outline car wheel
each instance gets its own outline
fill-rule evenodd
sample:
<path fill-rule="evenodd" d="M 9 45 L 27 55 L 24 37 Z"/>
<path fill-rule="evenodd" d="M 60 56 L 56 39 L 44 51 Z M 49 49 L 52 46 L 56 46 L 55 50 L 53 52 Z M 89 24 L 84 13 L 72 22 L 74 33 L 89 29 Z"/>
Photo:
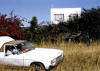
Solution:
<path fill-rule="evenodd" d="M 32 64 L 31 65 L 31 70 L 29 71 L 46 71 L 44 67 L 41 63 L 34 63 Z"/>

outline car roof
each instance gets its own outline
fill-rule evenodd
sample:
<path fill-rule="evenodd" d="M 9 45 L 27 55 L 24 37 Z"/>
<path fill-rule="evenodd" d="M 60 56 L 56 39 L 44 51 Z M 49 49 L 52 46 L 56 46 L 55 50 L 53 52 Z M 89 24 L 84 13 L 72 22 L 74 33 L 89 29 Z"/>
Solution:
<path fill-rule="evenodd" d="M 2 44 L 12 41 L 14 41 L 14 39 L 8 36 L 0 36 L 0 48 L 4 45 Z"/>
<path fill-rule="evenodd" d="M 26 41 L 27 40 L 14 40 L 6 43 L 7 44 L 14 45 L 19 44 Z"/>

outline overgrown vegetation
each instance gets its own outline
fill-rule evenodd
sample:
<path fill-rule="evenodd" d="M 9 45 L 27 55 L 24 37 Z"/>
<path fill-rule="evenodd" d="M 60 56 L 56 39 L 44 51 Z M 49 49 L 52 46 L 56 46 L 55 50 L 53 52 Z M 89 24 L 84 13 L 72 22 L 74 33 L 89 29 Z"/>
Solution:
<path fill-rule="evenodd" d="M 33 30 L 36 31 L 32 34 L 36 35 L 32 37 L 35 37 L 31 39 L 34 40 L 38 42 L 45 41 L 49 41 L 49 40 L 53 42 L 57 42 L 59 38 L 60 41 L 68 41 L 70 38 L 72 41 L 79 42 L 83 42 L 90 43 L 91 41 L 95 41 L 100 39 L 100 9 L 98 6 L 97 8 L 87 9 L 83 9 L 82 13 L 80 17 L 76 16 L 74 19 L 70 20 L 67 22 L 61 22 L 58 24 L 52 24 L 44 26 L 37 26 L 37 29 Z"/>
<path fill-rule="evenodd" d="M 42 48 L 47 48 L 62 49 L 64 52 L 64 59 L 62 63 L 61 63 L 56 67 L 50 70 L 53 71 L 100 71 L 100 42 L 96 42 L 91 44 L 92 45 L 86 46 L 88 45 L 81 43 L 79 43 L 75 44 L 77 43 L 72 43 L 58 42 L 54 44 L 51 43 L 53 42 L 48 42 L 50 43 L 41 43 L 40 45 L 32 43 L 37 47 Z M 14 67 L 2 65 L 0 65 L 0 71 L 30 71 L 28 67 Z"/>
<path fill-rule="evenodd" d="M 72 21 L 69 21 L 68 24 L 69 32 L 74 33 L 81 33 L 81 38 L 86 38 L 94 40 L 99 40 L 100 38 L 100 8 L 99 7 L 97 8 L 93 8 L 89 10 L 87 9 L 83 9 L 83 11 L 80 18 L 76 18 Z"/>
<path fill-rule="evenodd" d="M 5 14 L 0 14 L 0 36 L 10 36 L 16 39 L 25 39 L 25 34 L 22 28 L 20 27 L 23 26 L 22 22 L 21 24 L 22 20 L 16 16 L 7 17 L 7 15 Z"/>
<path fill-rule="evenodd" d="M 38 47 L 45 48 L 49 48 L 62 49 L 64 52 L 64 61 L 59 65 L 50 71 L 99 71 L 100 69 L 100 41 L 99 43 L 100 37 L 100 9 L 98 6 L 97 8 L 87 9 L 83 9 L 81 16 L 82 17 L 75 17 L 74 19 L 70 20 L 67 22 L 60 22 L 60 23 L 56 25 L 57 24 L 53 24 L 42 26 L 40 26 L 36 23 L 38 22 L 36 17 L 33 17 L 32 21 L 29 23 L 31 24 L 30 28 L 24 29 L 25 28 L 21 27 L 22 25 L 22 20 L 21 20 L 17 17 L 16 16 L 8 18 L 5 16 L 7 16 L 6 14 L 0 15 L 0 36 L 3 35 L 7 35 L 12 37 L 16 39 L 25 39 L 33 42 L 37 42 L 41 44 L 38 44 L 40 45 L 32 43 Z M 28 71 L 30 70 L 26 68 L 28 67 L 22 67 L 24 68 L 17 67 L 13 68 L 8 66 L 8 68 L 7 69 L 5 65 L 0 65 L 0 71 Z M 90 43 L 91 41 L 95 41 L 94 43 L 92 42 L 91 45 L 88 45 L 81 42 L 86 42 Z M 67 41 L 70 39 L 76 42 L 76 41 L 80 43 L 68 42 L 64 42 Z"/>
<path fill-rule="evenodd" d="M 70 20 L 67 22 L 61 22 L 58 24 L 52 24 L 40 26 L 38 23 L 38 21 L 36 17 L 33 17 L 31 21 L 28 23 L 30 23 L 30 27 L 26 29 L 24 27 L 20 27 L 22 26 L 22 20 L 19 18 L 15 16 L 14 17 L 6 18 L 7 15 L 6 14 L 0 15 L 0 35 L 7 35 L 12 37 L 16 39 L 25 39 L 30 41 L 34 41 L 39 43 L 42 42 L 52 41 L 54 43 L 58 41 L 68 41 L 70 39 L 75 42 L 83 42 L 90 43 L 92 41 L 100 40 L 100 7 L 96 7 L 98 8 L 87 9 L 83 9 L 82 13 L 80 17 L 76 16 L 74 19 Z"/>

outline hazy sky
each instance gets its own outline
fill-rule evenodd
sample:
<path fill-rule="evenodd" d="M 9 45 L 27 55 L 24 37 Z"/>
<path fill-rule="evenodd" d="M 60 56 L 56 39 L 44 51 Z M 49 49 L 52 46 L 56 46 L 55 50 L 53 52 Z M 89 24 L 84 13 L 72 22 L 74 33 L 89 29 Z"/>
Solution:
<path fill-rule="evenodd" d="M 78 8 L 76 7 L 81 8 L 94 8 L 92 7 L 97 8 L 95 7 L 100 6 L 100 0 L 0 0 L 0 12 L 4 14 L 6 14 L 4 13 L 8 14 L 13 10 L 14 10 L 14 14 L 20 16 L 27 18 L 28 20 L 32 20 L 30 19 L 34 16 L 37 16 L 39 22 L 44 21 L 42 20 L 49 21 L 50 21 L 50 9 L 51 7 L 56 8 Z M 25 23 L 25 26 L 29 25 Z"/>

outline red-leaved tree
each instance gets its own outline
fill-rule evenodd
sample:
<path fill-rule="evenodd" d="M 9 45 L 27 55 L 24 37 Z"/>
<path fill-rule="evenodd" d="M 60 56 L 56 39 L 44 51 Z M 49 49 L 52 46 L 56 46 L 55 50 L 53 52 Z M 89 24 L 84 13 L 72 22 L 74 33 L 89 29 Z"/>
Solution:
<path fill-rule="evenodd" d="M 10 18 L 5 17 L 8 15 L 4 14 L 2 15 L 0 15 L 0 36 L 10 36 L 16 39 L 25 39 L 25 34 L 21 26 L 23 26 L 22 22 L 21 24 L 22 20 L 19 20 L 21 19 L 15 16 Z"/>

